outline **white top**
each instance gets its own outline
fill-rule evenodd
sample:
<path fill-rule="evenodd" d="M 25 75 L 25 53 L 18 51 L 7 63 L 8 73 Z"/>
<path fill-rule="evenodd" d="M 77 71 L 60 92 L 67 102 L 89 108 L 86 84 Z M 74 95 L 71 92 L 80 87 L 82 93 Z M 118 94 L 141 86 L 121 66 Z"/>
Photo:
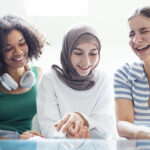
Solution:
<path fill-rule="evenodd" d="M 55 130 L 54 123 L 55 123 L 63 117 L 66 113 L 71 112 L 78 112 L 82 114 L 88 122 L 91 135 L 92 138 L 104 138 L 112 136 L 114 137 L 115 133 L 114 108 L 113 110 L 114 106 L 113 87 L 110 78 L 108 78 L 107 74 L 101 71 L 95 71 L 94 74 L 96 79 L 96 83 L 91 89 L 83 91 L 78 91 L 73 89 L 69 87 L 65 84 L 57 77 L 56 73 L 53 69 L 51 72 L 45 74 L 42 79 L 39 86 L 37 97 L 37 113 L 41 132 L 44 137 L 48 138 L 52 138 Z"/>

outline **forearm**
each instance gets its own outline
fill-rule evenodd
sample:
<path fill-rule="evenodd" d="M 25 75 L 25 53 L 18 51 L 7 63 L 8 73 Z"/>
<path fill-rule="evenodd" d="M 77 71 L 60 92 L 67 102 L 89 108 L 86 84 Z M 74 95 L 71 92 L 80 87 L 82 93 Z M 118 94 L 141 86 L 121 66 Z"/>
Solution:
<path fill-rule="evenodd" d="M 148 127 L 141 126 L 137 126 L 134 124 L 127 121 L 118 121 L 117 126 L 118 132 L 120 136 L 125 137 L 131 139 L 150 139 L 150 128 Z"/>
<path fill-rule="evenodd" d="M 9 138 L 1 137 L 0 136 L 0 140 L 3 139 L 7 139 Z"/>
<path fill-rule="evenodd" d="M 92 132 L 94 133 L 91 133 L 91 137 L 94 138 L 103 138 L 114 137 L 116 136 L 115 127 L 115 121 L 114 121 L 112 116 L 108 114 L 98 115 L 91 117 L 88 116 L 84 114 L 82 115 L 88 120 L 90 132 Z"/>

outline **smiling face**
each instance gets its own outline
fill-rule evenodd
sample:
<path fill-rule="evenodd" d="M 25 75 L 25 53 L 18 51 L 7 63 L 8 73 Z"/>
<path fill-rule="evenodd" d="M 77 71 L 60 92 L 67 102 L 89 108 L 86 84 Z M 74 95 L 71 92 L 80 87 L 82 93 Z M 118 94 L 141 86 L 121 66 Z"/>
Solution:
<path fill-rule="evenodd" d="M 141 60 L 147 62 L 145 61 L 150 61 L 150 18 L 142 16 L 143 15 L 138 15 L 134 17 L 129 20 L 130 33 L 129 34 L 130 39 L 129 43 L 131 47 L 134 52 Z"/>
<path fill-rule="evenodd" d="M 98 50 L 95 44 L 94 44 L 90 42 L 84 42 L 86 43 L 82 43 L 76 46 L 77 47 L 73 49 L 71 56 L 71 62 L 77 73 L 81 76 L 87 76 L 90 72 L 92 70 L 96 67 L 99 61 L 100 56 L 98 52 Z"/>
<path fill-rule="evenodd" d="M 24 67 L 27 61 L 28 51 L 28 46 L 25 39 L 23 35 L 20 31 L 14 29 L 14 30 L 11 31 L 8 35 L 6 39 L 5 46 L 4 54 L 3 55 L 4 61 L 9 69 L 13 68 L 13 69 L 15 68 Z"/>

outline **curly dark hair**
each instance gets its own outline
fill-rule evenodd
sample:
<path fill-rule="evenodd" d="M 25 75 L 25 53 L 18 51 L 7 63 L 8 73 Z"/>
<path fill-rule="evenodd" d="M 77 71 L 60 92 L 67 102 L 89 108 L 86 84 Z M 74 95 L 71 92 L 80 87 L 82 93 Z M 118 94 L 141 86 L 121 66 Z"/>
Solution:
<path fill-rule="evenodd" d="M 46 41 L 43 35 L 36 30 L 36 28 L 31 25 L 22 18 L 14 15 L 7 15 L 0 18 L 0 74 L 2 73 L 5 66 L 5 64 L 3 58 L 3 54 L 5 50 L 5 42 L 8 35 L 11 31 L 15 29 L 21 32 L 23 35 L 26 41 L 29 48 L 28 56 L 28 60 L 29 58 L 32 62 L 32 58 L 38 59 L 42 53 L 42 49 L 46 43 Z"/>

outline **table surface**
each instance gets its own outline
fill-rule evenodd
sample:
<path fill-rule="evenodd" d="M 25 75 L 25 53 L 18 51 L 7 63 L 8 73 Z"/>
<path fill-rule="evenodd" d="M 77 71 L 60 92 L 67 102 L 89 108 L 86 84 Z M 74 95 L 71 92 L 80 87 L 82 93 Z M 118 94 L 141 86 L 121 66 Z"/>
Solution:
<path fill-rule="evenodd" d="M 150 141 L 148 140 L 113 140 L 115 141 L 107 140 L 91 139 L 87 140 L 83 140 L 75 139 L 77 140 L 69 139 L 43 139 L 41 140 L 37 139 L 34 139 L 30 140 L 0 140 L 0 150 L 150 150 Z"/>

